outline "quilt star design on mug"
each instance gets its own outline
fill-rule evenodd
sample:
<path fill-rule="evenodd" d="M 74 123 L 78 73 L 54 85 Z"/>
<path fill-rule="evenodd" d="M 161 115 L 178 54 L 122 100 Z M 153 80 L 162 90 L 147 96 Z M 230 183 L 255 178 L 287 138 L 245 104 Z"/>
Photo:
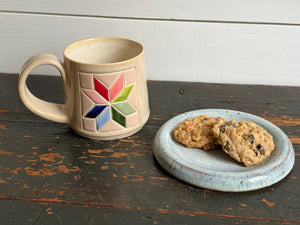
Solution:
<path fill-rule="evenodd" d="M 135 68 L 128 70 L 105 74 L 79 73 L 80 86 L 81 90 L 82 125 L 84 130 L 96 132 L 105 132 L 116 131 L 137 126 L 139 123 L 139 117 L 137 107 L 136 75 Z"/>

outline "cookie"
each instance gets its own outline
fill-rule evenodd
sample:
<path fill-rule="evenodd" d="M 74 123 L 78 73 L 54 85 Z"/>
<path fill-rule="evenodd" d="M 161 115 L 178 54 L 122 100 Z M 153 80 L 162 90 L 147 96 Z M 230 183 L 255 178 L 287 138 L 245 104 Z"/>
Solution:
<path fill-rule="evenodd" d="M 187 147 L 192 147 L 201 148 L 205 150 L 211 150 L 215 149 L 217 144 L 216 139 L 213 132 L 213 127 L 220 121 L 224 121 L 224 119 L 219 117 L 217 117 L 219 118 L 202 115 L 194 118 L 189 118 L 187 119 L 178 126 L 174 132 L 174 137 L 175 135 L 176 140 L 183 144 Z"/>
<path fill-rule="evenodd" d="M 270 155 L 274 148 L 273 137 L 264 129 L 260 126 L 250 121 L 233 121 L 220 121 L 214 126 L 213 131 L 214 135 L 217 139 L 218 143 L 222 145 L 223 150 L 233 158 L 239 162 L 241 162 L 248 166 L 256 165 L 264 161 L 266 157 Z"/>

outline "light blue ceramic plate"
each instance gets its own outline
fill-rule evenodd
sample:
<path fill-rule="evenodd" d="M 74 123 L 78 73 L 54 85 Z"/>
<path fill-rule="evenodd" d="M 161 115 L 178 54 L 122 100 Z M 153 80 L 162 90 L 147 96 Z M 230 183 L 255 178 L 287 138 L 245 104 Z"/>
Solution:
<path fill-rule="evenodd" d="M 164 169 L 177 178 L 193 185 L 213 190 L 233 192 L 238 192 L 254 190 L 269 186 L 281 180 L 291 171 L 294 164 L 295 157 L 293 147 L 290 141 L 284 132 L 275 125 L 260 117 L 243 112 L 220 109 L 206 109 L 188 112 L 177 116 L 169 120 L 159 129 L 154 140 L 153 150 L 155 157 Z M 173 133 L 177 126 L 186 119 L 194 117 L 204 115 L 216 117 L 219 116 L 229 120 L 250 120 L 266 129 L 273 137 L 275 148 L 271 155 L 261 164 L 254 166 L 246 167 L 234 160 L 222 151 L 206 151 L 195 148 L 186 148 L 175 140 Z"/>

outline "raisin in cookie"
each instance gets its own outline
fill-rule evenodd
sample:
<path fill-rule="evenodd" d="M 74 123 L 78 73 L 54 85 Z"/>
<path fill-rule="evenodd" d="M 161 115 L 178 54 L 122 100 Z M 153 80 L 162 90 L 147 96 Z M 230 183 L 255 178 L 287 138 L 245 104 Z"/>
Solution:
<path fill-rule="evenodd" d="M 224 119 L 219 117 L 220 118 L 211 117 L 203 115 L 190 119 L 192 118 L 187 119 L 178 126 L 174 132 L 174 135 L 177 141 L 181 142 L 183 144 L 187 147 L 193 147 L 202 148 L 205 150 L 212 150 L 216 148 L 216 143 L 217 145 L 216 139 L 214 135 L 213 130 L 214 125 L 220 121 L 224 121 Z"/>
<path fill-rule="evenodd" d="M 213 130 L 214 134 L 218 141 L 222 146 L 223 150 L 233 158 L 238 161 L 243 163 L 248 166 L 256 165 L 264 161 L 265 158 L 270 155 L 274 148 L 273 137 L 264 129 L 258 125 L 250 121 L 220 121 L 214 126 Z"/>

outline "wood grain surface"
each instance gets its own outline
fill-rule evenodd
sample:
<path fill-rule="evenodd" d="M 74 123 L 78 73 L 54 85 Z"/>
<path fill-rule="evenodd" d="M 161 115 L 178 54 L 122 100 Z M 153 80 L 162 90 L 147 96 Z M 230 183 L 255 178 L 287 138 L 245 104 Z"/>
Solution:
<path fill-rule="evenodd" d="M 295 87 L 196 83 L 176 82 L 148 81 L 151 114 L 149 120 L 142 130 L 133 136 L 124 139 L 111 141 L 94 141 L 80 137 L 66 125 L 48 121 L 36 116 L 26 109 L 19 98 L 17 90 L 17 75 L 0 74 L 0 224 L 79 224 L 240 224 L 300 224 L 299 184 L 300 174 L 300 87 Z M 243 111 L 263 117 L 281 128 L 290 138 L 293 143 L 296 155 L 295 165 L 291 173 L 283 180 L 269 187 L 255 191 L 240 193 L 226 193 L 207 190 L 192 186 L 182 182 L 171 176 L 159 166 L 152 153 L 152 142 L 158 128 L 170 118 L 183 112 L 206 108 L 222 108 Z M 39 97 L 50 101 L 63 103 L 64 99 L 63 88 L 59 77 L 39 76 L 31 76 L 27 83 L 31 91 Z"/>

